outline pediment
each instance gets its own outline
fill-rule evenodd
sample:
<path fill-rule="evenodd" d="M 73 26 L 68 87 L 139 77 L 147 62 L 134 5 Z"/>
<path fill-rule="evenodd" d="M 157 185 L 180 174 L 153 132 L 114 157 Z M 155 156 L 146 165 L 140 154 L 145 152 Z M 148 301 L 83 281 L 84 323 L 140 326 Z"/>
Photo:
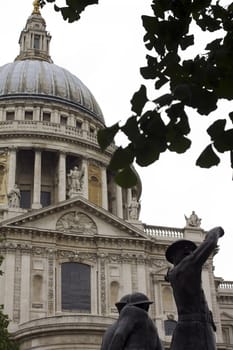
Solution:
<path fill-rule="evenodd" d="M 81 197 L 77 197 L 62 202 L 56 205 L 54 205 L 21 215 L 14 218 L 6 220 L 1 223 L 1 228 L 17 228 L 21 230 L 35 230 L 43 232 L 61 233 L 70 235 L 100 236 L 114 238 L 131 238 L 146 240 L 150 241 L 150 238 L 141 230 L 129 223 L 119 218 L 105 210 L 93 204 Z"/>

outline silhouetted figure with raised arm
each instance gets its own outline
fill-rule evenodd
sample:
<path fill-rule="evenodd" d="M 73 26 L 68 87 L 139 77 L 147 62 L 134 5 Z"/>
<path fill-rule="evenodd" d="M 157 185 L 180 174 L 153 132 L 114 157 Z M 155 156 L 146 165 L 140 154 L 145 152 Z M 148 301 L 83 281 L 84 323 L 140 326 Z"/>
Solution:
<path fill-rule="evenodd" d="M 178 322 L 173 334 L 171 346 L 171 350 L 216 350 L 216 342 L 214 332 L 216 328 L 213 321 L 212 314 L 208 307 L 202 286 L 201 279 L 202 267 L 207 260 L 209 256 L 213 253 L 217 246 L 218 239 L 224 235 L 224 230 L 220 227 L 216 227 L 209 231 L 206 236 L 204 241 L 197 247 L 194 242 L 187 240 L 180 240 L 175 242 L 169 246 L 166 252 L 166 257 L 168 261 L 172 263 L 174 267 L 168 271 L 166 278 L 171 284 L 178 312 Z"/>

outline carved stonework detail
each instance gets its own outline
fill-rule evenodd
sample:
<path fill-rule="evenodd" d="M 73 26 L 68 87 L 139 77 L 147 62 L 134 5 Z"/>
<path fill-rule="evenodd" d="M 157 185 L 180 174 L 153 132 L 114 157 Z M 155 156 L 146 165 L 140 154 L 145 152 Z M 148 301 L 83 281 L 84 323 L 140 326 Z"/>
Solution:
<path fill-rule="evenodd" d="M 78 262 L 96 262 L 97 260 L 97 254 L 93 253 L 82 252 L 66 250 L 59 250 L 58 253 L 58 257 L 64 259 L 71 261 Z"/>
<path fill-rule="evenodd" d="M 132 292 L 137 292 L 138 290 L 138 279 L 137 270 L 137 266 L 136 262 L 131 264 L 131 268 L 132 284 Z"/>
<path fill-rule="evenodd" d="M 13 303 L 14 307 L 13 312 L 13 321 L 19 323 L 20 319 L 20 305 L 21 285 L 21 262 L 21 254 L 20 250 L 16 250 L 15 257 L 15 270 L 14 289 L 14 299 Z"/>
<path fill-rule="evenodd" d="M 161 259 L 151 259 L 151 263 L 152 267 L 162 268 L 163 267 L 167 267 L 168 265 L 166 261 Z"/>
<path fill-rule="evenodd" d="M 53 256 L 51 253 L 48 258 L 48 314 L 51 315 L 54 313 L 54 261 Z"/>
<path fill-rule="evenodd" d="M 97 234 L 97 227 L 93 220 L 88 216 L 85 214 L 81 212 L 76 211 L 72 211 L 67 213 L 60 217 L 61 218 L 57 221 L 56 228 L 58 231 L 69 232 L 80 234 L 80 233 L 85 234 L 90 234 L 94 235 Z"/>
<path fill-rule="evenodd" d="M 105 259 L 103 258 L 101 258 L 100 263 L 100 285 L 101 291 L 100 289 L 101 297 L 101 314 L 104 315 L 106 314 L 106 285 L 105 268 Z"/>

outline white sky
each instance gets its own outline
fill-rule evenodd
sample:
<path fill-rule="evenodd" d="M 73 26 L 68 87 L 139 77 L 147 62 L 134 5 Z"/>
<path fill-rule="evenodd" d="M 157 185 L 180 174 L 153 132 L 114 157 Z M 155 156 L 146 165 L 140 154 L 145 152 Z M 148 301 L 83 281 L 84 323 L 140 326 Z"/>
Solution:
<path fill-rule="evenodd" d="M 51 55 L 54 63 L 67 69 L 81 79 L 88 87 L 96 98 L 104 114 L 107 126 L 119 121 L 124 122 L 131 114 L 131 106 L 130 101 L 134 92 L 138 90 L 142 83 L 147 84 L 140 76 L 139 67 L 146 65 L 145 57 L 146 53 L 143 42 L 144 31 L 141 22 L 141 15 L 150 13 L 150 0 L 100 0 L 100 6 L 89 6 L 78 23 L 70 24 L 64 22 L 59 14 L 53 11 L 53 5 L 49 4 L 42 10 L 42 14 L 46 21 L 48 31 L 52 34 L 51 49 Z M 188 217 L 194 209 L 202 220 L 202 227 L 207 230 L 215 226 L 222 226 L 225 230 L 225 235 L 220 241 L 220 251 L 215 259 L 215 275 L 220 276 L 228 280 L 233 280 L 233 274 L 230 268 L 233 243 L 231 202 L 233 195 L 232 171 L 228 155 L 223 157 L 220 165 L 210 170 L 201 169 L 195 166 L 195 161 L 201 151 L 208 142 L 205 138 L 200 125 L 209 125 L 208 117 L 192 114 L 194 143 L 191 151 L 182 156 L 169 153 L 163 154 L 160 160 L 147 168 L 137 168 L 141 176 L 143 190 L 141 200 L 142 209 L 140 216 L 141 221 L 147 224 L 180 227 L 185 227 L 184 213 Z M 24 0 L 18 1 L 8 0 L 2 4 L 0 15 L 0 66 L 13 61 L 19 51 L 18 41 L 20 33 L 32 11 L 32 0 Z M 223 113 L 227 108 L 227 104 L 223 103 L 219 117 L 224 117 Z"/>

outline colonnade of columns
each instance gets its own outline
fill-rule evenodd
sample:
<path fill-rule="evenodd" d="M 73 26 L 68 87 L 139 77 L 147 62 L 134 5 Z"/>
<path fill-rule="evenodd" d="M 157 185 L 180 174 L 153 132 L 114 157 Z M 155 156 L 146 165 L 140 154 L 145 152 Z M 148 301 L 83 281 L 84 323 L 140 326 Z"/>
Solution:
<path fill-rule="evenodd" d="M 34 172 L 33 176 L 32 197 L 32 209 L 36 209 L 41 208 L 40 198 L 41 194 L 41 189 L 42 159 L 42 150 L 38 149 L 35 149 L 34 164 L 32 167 Z M 67 155 L 64 151 L 59 151 L 57 169 L 57 189 L 56 202 L 60 202 L 66 200 L 67 180 L 66 165 Z M 8 184 L 7 188 L 8 194 L 14 186 L 16 182 L 17 151 L 17 148 L 12 147 L 9 151 L 8 174 Z M 107 178 L 106 167 L 102 165 L 101 170 L 101 175 L 102 207 L 108 211 L 108 197 Z M 82 167 L 84 171 L 83 184 L 82 192 L 80 193 L 83 197 L 88 199 L 88 159 L 82 158 Z M 117 216 L 123 218 L 123 210 L 122 191 L 121 187 L 116 185 L 117 209 Z M 55 177 L 55 170 L 54 175 Z"/>

